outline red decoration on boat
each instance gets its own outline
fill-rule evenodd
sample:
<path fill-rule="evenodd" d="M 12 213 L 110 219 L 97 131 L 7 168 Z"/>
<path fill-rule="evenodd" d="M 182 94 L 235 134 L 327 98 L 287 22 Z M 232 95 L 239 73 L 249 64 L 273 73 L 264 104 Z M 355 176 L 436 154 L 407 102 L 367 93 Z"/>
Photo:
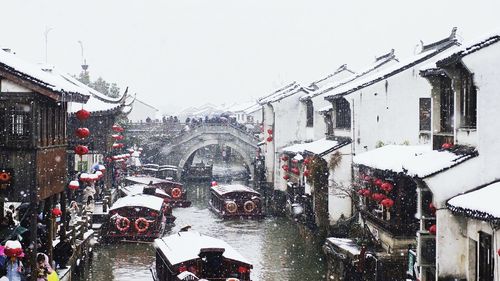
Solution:
<path fill-rule="evenodd" d="M 386 196 L 384 194 L 380 193 L 373 193 L 372 195 L 372 199 L 378 202 L 382 201 L 382 200 L 386 199 Z"/>
<path fill-rule="evenodd" d="M 83 145 L 77 145 L 74 150 L 74 151 L 76 154 L 81 156 L 87 154 L 89 151 L 88 147 Z"/>
<path fill-rule="evenodd" d="M 437 228 L 435 224 L 433 224 L 428 230 L 430 234 L 435 235 L 436 235 L 437 231 Z"/>
<path fill-rule="evenodd" d="M 309 177 L 310 175 L 310 171 L 309 170 L 305 170 L 303 173 L 303 174 L 305 177 Z"/>
<path fill-rule="evenodd" d="M 283 179 L 288 180 L 290 179 L 290 176 L 287 174 L 283 176 Z"/>
<path fill-rule="evenodd" d="M 381 184 L 380 188 L 386 192 L 390 192 L 393 188 L 393 185 L 392 184 L 388 182 L 385 182 Z"/>
<path fill-rule="evenodd" d="M 217 181 L 212 181 L 211 184 L 211 186 L 217 186 L 218 185 Z"/>
<path fill-rule="evenodd" d="M 76 136 L 82 139 L 88 137 L 90 134 L 90 132 L 88 128 L 78 128 L 75 132 Z"/>
<path fill-rule="evenodd" d="M 79 189 L 79 185 L 80 186 L 78 181 L 74 180 L 72 182 L 71 180 L 68 186 L 70 188 L 68 189 L 75 190 Z"/>
<path fill-rule="evenodd" d="M 443 143 L 441 147 L 443 149 L 449 149 L 453 147 L 453 144 L 449 143 Z"/>
<path fill-rule="evenodd" d="M 391 208 L 394 204 L 394 201 L 392 199 L 388 198 L 384 199 L 379 203 L 383 206 L 387 208 Z"/>
<path fill-rule="evenodd" d="M 273 130 L 272 129 L 268 129 L 267 132 L 270 136 L 271 135 L 273 134 Z"/>
<path fill-rule="evenodd" d="M 272 136 L 268 136 L 270 137 L 267 137 L 266 141 L 267 139 L 267 142 L 272 142 L 273 141 L 273 137 Z"/>
<path fill-rule="evenodd" d="M 281 158 L 282 161 L 288 161 L 288 159 L 289 159 L 287 155 L 283 155 Z"/>
<path fill-rule="evenodd" d="M 112 130 L 116 132 L 123 132 L 124 130 L 120 125 L 116 124 L 115 124 L 112 126 Z"/>
<path fill-rule="evenodd" d="M 375 179 L 374 182 L 375 185 L 380 187 L 383 183 L 384 182 L 380 179 Z"/>
<path fill-rule="evenodd" d="M 87 120 L 90 116 L 90 113 L 84 109 L 82 109 L 78 110 L 75 114 L 77 119 L 81 121 Z"/>
<path fill-rule="evenodd" d="M 53 208 L 52 211 L 53 216 L 56 217 L 60 217 L 62 215 L 62 211 L 58 208 Z"/>
<path fill-rule="evenodd" d="M 432 202 L 429 204 L 429 211 L 432 212 L 430 213 L 434 215 L 437 209 L 436 208 Z"/>

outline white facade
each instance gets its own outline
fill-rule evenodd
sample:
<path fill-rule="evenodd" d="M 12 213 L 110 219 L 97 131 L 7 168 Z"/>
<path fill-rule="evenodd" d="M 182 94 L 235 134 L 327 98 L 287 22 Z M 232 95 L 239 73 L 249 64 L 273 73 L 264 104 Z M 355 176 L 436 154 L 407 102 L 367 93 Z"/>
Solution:
<path fill-rule="evenodd" d="M 148 117 L 152 120 L 159 119 L 161 119 L 160 112 L 158 109 L 136 98 L 131 112 L 127 116 L 130 121 L 133 122 L 145 122 Z"/>

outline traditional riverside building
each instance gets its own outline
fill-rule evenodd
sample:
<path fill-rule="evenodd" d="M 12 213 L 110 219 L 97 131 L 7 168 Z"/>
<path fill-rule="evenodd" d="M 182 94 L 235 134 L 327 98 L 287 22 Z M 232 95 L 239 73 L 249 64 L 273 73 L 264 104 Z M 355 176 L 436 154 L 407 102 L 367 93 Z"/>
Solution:
<path fill-rule="evenodd" d="M 422 65 L 432 63 L 441 58 L 446 51 L 457 46 L 454 29 L 449 37 L 428 45 L 421 44 L 418 53 L 411 58 L 394 63 L 330 91 L 326 97 L 332 104 L 332 115 L 342 120 L 341 114 L 350 114 L 343 119 L 348 119 L 350 124 L 347 128 L 333 129 L 333 135 L 349 137 L 352 141 L 349 152 L 344 157 L 353 156 L 354 171 L 352 185 L 347 187 L 356 193 L 353 206 L 359 214 L 361 229 L 351 228 L 348 232 L 349 240 L 333 237 L 326 240 L 325 248 L 329 261 L 329 276 L 333 276 L 334 280 L 389 280 L 403 280 L 406 276 L 408 247 L 416 245 L 416 233 L 419 228 L 418 220 L 414 218 L 417 211 L 417 185 L 412 179 L 412 175 L 405 174 L 406 168 L 399 166 L 401 159 L 393 156 L 393 145 L 400 144 L 403 148 L 395 146 L 396 156 L 402 157 L 406 152 L 415 154 L 420 149 L 431 151 L 430 103 L 431 87 L 418 75 Z M 475 154 L 467 149 L 447 156 L 453 159 L 467 159 Z M 436 171 L 430 170 L 420 176 L 425 176 Z M 367 163 L 363 159 L 375 159 Z M 386 165 L 386 161 L 397 165 Z M 423 144 L 424 148 L 414 146 Z"/>
<path fill-rule="evenodd" d="M 497 242 L 500 237 L 498 231 L 499 207 L 495 201 L 498 197 L 498 180 L 500 176 L 499 148 L 496 144 L 499 140 L 498 108 L 500 101 L 498 93 L 498 78 L 500 74 L 500 37 L 497 33 L 483 38 L 447 54 L 445 58 L 423 69 L 421 73 L 432 86 L 432 142 L 434 148 L 446 148 L 452 151 L 474 150 L 477 156 L 461 164 L 443 170 L 419 182 L 420 198 L 420 210 L 424 213 L 430 208 L 429 201 L 435 211 L 435 221 L 431 230 L 425 216 L 421 216 L 421 225 L 417 251 L 418 270 L 419 280 L 500 280 L 498 271 L 499 259 L 497 254 L 499 247 Z M 428 161 L 429 166 L 436 161 Z"/>
<path fill-rule="evenodd" d="M 11 53 L 0 50 L 0 127 L 2 131 L 0 135 L 0 189 L 1 201 L 0 206 L 2 210 L 5 203 L 10 202 L 21 202 L 30 204 L 26 216 L 21 218 L 21 225 L 30 228 L 30 236 L 29 241 L 23 241 L 24 244 L 37 240 L 37 220 L 39 208 L 43 210 L 43 222 L 47 225 L 53 225 L 54 218 L 51 214 L 51 210 L 60 196 L 64 196 L 64 192 L 67 185 L 67 157 L 66 153 L 67 143 L 67 110 L 68 102 L 85 103 L 89 98 L 89 92 L 56 73 L 52 69 L 27 63 Z M 47 253 L 51 257 L 52 243 L 52 238 L 42 242 L 46 245 Z M 30 258 L 32 268 L 36 267 L 35 256 L 32 252 Z M 49 227 L 48 238 L 53 236 L 53 228 Z"/>

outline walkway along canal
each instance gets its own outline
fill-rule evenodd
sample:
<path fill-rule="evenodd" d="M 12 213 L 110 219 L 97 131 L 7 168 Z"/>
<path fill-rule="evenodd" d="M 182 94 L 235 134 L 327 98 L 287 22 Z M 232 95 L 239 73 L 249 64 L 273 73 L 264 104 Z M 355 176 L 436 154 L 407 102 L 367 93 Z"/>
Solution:
<path fill-rule="evenodd" d="M 311 281 L 326 280 L 326 268 L 320 247 L 322 241 L 314 242 L 310 240 L 306 241 L 300 236 L 296 226 L 285 218 L 268 217 L 260 221 L 252 220 L 221 220 L 208 209 L 209 185 L 197 185 L 189 184 L 184 185 L 188 191 L 188 197 L 193 203 L 190 208 L 174 208 L 174 215 L 177 216 L 176 225 L 170 232 L 175 234 L 182 226 L 191 225 L 193 230 L 211 236 L 223 239 L 251 261 L 254 267 L 251 274 L 253 281 Z M 152 244 L 136 243 L 120 243 L 108 245 L 101 245 L 94 251 L 91 264 L 78 281 L 108 281 L 112 280 L 129 281 L 152 280 L 149 268 L 154 262 L 154 251 Z"/>

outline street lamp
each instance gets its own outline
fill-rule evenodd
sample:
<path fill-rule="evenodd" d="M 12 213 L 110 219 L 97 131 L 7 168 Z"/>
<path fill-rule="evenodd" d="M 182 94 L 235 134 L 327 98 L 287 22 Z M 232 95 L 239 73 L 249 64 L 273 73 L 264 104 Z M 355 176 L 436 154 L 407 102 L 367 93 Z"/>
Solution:
<path fill-rule="evenodd" d="M 45 61 L 47 64 L 48 60 L 48 35 L 49 33 L 53 28 L 46 27 L 44 34 L 45 36 Z"/>
<path fill-rule="evenodd" d="M 83 42 L 79 40 L 78 43 L 80 44 L 81 50 L 82 64 L 81 66 L 84 72 L 86 72 L 88 68 L 88 66 L 86 62 L 86 59 L 84 57 L 84 51 Z"/>

